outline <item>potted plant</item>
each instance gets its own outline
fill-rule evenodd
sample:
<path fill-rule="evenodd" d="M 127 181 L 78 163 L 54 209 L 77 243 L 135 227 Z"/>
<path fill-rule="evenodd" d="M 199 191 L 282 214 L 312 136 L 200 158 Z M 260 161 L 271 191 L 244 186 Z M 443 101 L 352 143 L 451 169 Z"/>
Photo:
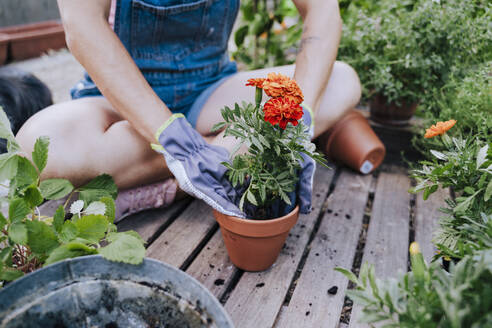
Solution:
<path fill-rule="evenodd" d="M 270 73 L 267 78 L 253 79 L 249 80 L 247 85 L 256 87 L 255 104 L 247 103 L 240 105 L 236 103 L 234 108 L 225 107 L 222 111 L 224 121 L 214 125 L 214 131 L 225 128 L 224 136 L 232 136 L 240 140 L 231 156 L 232 161 L 222 163 L 228 168 L 227 175 L 232 185 L 240 190 L 239 208 L 246 214 L 247 219 L 228 216 L 217 211 L 213 212 L 219 224 L 231 261 L 240 268 L 249 271 L 265 270 L 274 263 L 290 230 L 296 223 L 299 212 L 296 195 L 296 187 L 303 176 L 299 177 L 303 166 L 311 164 L 314 172 L 314 160 L 325 165 L 325 159 L 315 151 L 315 145 L 310 142 L 310 127 L 305 125 L 307 118 L 303 119 L 303 109 L 300 104 L 303 100 L 302 92 L 295 81 L 280 74 Z M 271 98 L 262 105 L 263 90 Z M 246 150 L 241 151 L 241 146 L 246 146 Z"/>
<path fill-rule="evenodd" d="M 111 177 L 105 173 L 83 186 L 76 189 L 67 179 L 48 179 L 41 181 L 40 176 L 47 163 L 49 139 L 41 136 L 36 142 L 32 154 L 32 162 L 23 155 L 10 129 L 10 122 L 0 107 L 0 138 L 7 139 L 8 152 L 0 155 L 0 181 L 8 183 L 8 195 L 0 198 L 0 202 L 6 210 L 6 214 L 0 213 L 0 241 L 3 245 L 0 254 L 0 281 L 5 282 L 11 281 L 44 266 L 64 259 L 93 254 L 100 254 L 106 259 L 133 264 L 141 263 L 145 254 L 144 242 L 135 231 L 119 232 L 113 223 L 115 210 L 114 201 L 118 191 Z M 60 199 L 69 196 L 64 205 L 60 205 L 52 217 L 42 215 L 38 207 L 46 200 Z M 77 191 L 79 198 L 68 208 L 67 204 Z"/>
<path fill-rule="evenodd" d="M 345 23 L 339 50 L 339 59 L 348 63 L 358 72 L 363 88 L 363 98 L 370 103 L 371 119 L 384 124 L 397 125 L 406 125 L 418 106 L 432 96 L 432 90 L 441 88 L 446 82 L 450 74 L 461 76 L 468 68 L 491 59 L 491 33 L 489 25 L 491 17 L 490 5 L 485 1 L 466 0 L 398 2 L 387 0 L 377 1 L 377 8 L 372 7 L 360 9 L 357 15 L 350 15 Z"/>

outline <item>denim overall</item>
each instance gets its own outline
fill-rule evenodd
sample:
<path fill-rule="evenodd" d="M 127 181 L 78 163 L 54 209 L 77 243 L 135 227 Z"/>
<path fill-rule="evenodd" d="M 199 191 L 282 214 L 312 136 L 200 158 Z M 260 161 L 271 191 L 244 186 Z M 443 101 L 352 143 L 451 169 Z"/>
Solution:
<path fill-rule="evenodd" d="M 194 127 L 202 107 L 212 92 L 231 75 L 237 72 L 236 64 L 230 61 L 227 51 L 228 40 L 239 8 L 239 0 L 118 0 L 115 15 L 114 30 L 155 92 L 174 113 L 183 113 Z M 89 96 L 101 96 L 100 92 L 86 73 L 85 78 L 70 91 L 73 99 Z"/>

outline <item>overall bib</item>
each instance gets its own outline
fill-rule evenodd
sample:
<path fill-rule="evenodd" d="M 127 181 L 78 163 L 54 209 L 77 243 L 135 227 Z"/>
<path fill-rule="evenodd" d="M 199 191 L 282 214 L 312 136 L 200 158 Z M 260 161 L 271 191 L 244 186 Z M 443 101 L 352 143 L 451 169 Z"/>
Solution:
<path fill-rule="evenodd" d="M 175 113 L 183 113 L 194 127 L 204 104 L 212 92 L 231 75 L 237 72 L 236 64 L 230 61 L 227 51 L 228 40 L 239 8 L 239 0 L 118 0 L 116 5 L 114 30 L 152 88 L 165 104 Z M 90 96 L 99 96 L 103 95 L 86 73 L 84 79 L 71 89 L 71 94 L 74 99 Z"/>

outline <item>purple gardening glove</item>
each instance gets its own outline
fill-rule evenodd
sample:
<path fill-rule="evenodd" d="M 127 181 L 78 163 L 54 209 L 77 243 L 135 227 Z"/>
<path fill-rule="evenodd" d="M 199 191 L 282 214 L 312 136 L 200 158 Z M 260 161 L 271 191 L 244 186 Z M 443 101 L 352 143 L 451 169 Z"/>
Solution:
<path fill-rule="evenodd" d="M 153 145 L 154 150 L 161 152 L 164 156 L 168 167 L 175 177 L 182 189 L 189 194 L 204 201 L 213 208 L 224 214 L 244 218 L 245 214 L 236 205 L 239 199 L 237 191 L 233 188 L 226 175 L 227 169 L 221 162 L 229 162 L 229 153 L 225 148 L 209 145 L 203 138 L 189 123 L 182 114 L 175 114 L 157 131 L 156 137 L 162 147 Z"/>
<path fill-rule="evenodd" d="M 310 157 L 303 153 L 300 153 L 304 160 L 300 163 L 301 167 L 299 179 L 296 190 L 297 194 L 298 201 L 300 208 L 300 212 L 306 214 L 311 211 L 311 204 L 312 194 L 314 175 L 316 167 L 316 162 Z M 310 107 L 304 104 L 300 104 L 303 108 L 303 124 L 310 128 L 308 132 L 311 139 L 314 134 L 314 126 L 313 113 Z"/>

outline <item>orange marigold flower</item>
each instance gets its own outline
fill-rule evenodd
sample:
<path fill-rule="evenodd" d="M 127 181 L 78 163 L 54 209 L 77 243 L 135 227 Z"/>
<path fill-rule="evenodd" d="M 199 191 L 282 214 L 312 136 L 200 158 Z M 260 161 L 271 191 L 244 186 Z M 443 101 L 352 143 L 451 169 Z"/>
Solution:
<path fill-rule="evenodd" d="M 251 78 L 246 81 L 249 82 L 245 85 L 248 86 L 253 86 L 258 88 L 262 88 L 265 80 L 265 78 Z"/>
<path fill-rule="evenodd" d="M 426 134 L 425 132 L 424 138 L 430 138 L 434 137 L 438 135 L 442 135 L 456 124 L 457 120 L 449 120 L 445 122 L 437 122 L 436 124 L 431 126 L 430 128 L 426 129 Z"/>
<path fill-rule="evenodd" d="M 266 102 L 263 108 L 264 114 L 264 120 L 268 122 L 273 125 L 279 124 L 280 129 L 285 129 L 289 122 L 295 126 L 298 124 L 298 120 L 302 118 L 303 114 L 302 107 L 296 102 L 291 99 L 287 98 L 273 98 Z"/>
<path fill-rule="evenodd" d="M 291 79 L 283 74 L 277 73 L 271 73 L 267 74 L 267 77 L 263 83 L 263 88 L 268 96 L 276 98 L 277 97 L 287 97 L 295 101 L 299 104 L 303 101 L 303 95 L 296 81 Z"/>

